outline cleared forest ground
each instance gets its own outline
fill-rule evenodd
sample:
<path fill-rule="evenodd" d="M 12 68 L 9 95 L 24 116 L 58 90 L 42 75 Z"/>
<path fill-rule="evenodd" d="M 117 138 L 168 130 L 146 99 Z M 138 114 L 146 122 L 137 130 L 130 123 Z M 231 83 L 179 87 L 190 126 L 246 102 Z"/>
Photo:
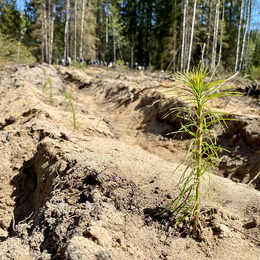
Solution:
<path fill-rule="evenodd" d="M 148 259 L 197 259 L 259 259 L 260 251 L 260 202 L 259 181 L 254 181 L 250 187 L 239 182 L 248 183 L 260 170 L 259 159 L 259 111 L 258 100 L 250 97 L 241 97 L 234 100 L 220 100 L 211 106 L 231 112 L 237 121 L 230 121 L 228 131 L 224 134 L 221 129 L 216 129 L 223 147 L 231 149 L 231 154 L 224 154 L 220 167 L 215 172 L 219 175 L 224 175 L 238 183 L 218 176 L 213 176 L 221 190 L 214 188 L 219 204 L 216 208 L 216 214 L 212 216 L 209 203 L 203 200 L 203 231 L 199 242 L 189 237 L 186 229 L 180 227 L 176 228 L 166 219 L 154 219 L 147 209 L 167 205 L 178 193 L 176 186 L 182 168 L 172 176 L 173 170 L 183 158 L 188 140 L 172 140 L 166 135 L 178 127 L 179 122 L 169 119 L 167 123 L 160 118 L 163 105 L 165 87 L 176 83 L 158 78 L 158 75 L 145 75 L 137 73 L 108 70 L 97 67 L 91 67 L 84 71 L 38 64 L 30 67 L 26 66 L 13 71 L 4 71 L 1 77 L 0 90 L 0 113 L 2 119 L 0 123 L 0 152 L 2 160 L 0 167 L 1 188 L 0 193 L 0 238 L 2 242 L 0 248 L 2 259 Z M 79 130 L 73 129 L 71 107 L 63 95 L 67 92 L 71 92 Z M 54 103 L 49 102 L 48 85 L 43 93 L 43 87 L 50 77 L 54 92 Z"/>

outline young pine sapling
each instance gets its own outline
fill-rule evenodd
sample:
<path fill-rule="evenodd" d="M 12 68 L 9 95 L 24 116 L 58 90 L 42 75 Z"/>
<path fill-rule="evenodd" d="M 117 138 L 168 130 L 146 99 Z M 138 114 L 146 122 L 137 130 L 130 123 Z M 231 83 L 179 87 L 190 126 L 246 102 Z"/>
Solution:
<path fill-rule="evenodd" d="M 212 178 L 209 172 L 210 168 L 215 166 L 219 161 L 218 153 L 219 149 L 224 149 L 217 144 L 217 135 L 211 127 L 218 122 L 225 130 L 227 119 L 222 116 L 228 113 L 213 111 L 209 106 L 209 101 L 218 98 L 234 96 L 238 96 L 240 94 L 229 91 L 222 85 L 226 80 L 219 80 L 211 83 L 212 76 L 208 83 L 204 83 L 205 78 L 210 74 L 203 70 L 201 66 L 185 73 L 177 73 L 174 79 L 181 84 L 167 91 L 171 93 L 170 99 L 180 99 L 185 105 L 177 107 L 170 107 L 168 111 L 163 117 L 166 117 L 173 113 L 180 112 L 177 116 L 181 118 L 183 123 L 177 133 L 184 134 L 189 134 L 191 137 L 191 141 L 186 153 L 186 157 L 183 163 L 186 165 L 178 183 L 180 190 L 179 195 L 170 204 L 165 210 L 171 210 L 171 217 L 178 223 L 184 221 L 192 228 L 192 235 L 199 233 L 200 225 L 199 219 L 200 215 L 201 196 L 205 195 L 211 203 L 210 198 L 212 196 L 216 199 L 210 187 L 210 182 Z M 202 182 L 205 186 L 202 188 Z M 206 175 L 209 178 L 206 180 Z"/>

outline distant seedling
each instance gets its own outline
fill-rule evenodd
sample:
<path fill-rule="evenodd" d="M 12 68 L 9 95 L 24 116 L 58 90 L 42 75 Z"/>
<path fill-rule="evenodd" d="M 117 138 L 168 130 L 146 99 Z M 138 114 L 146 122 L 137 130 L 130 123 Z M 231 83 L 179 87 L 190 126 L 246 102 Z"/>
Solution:
<path fill-rule="evenodd" d="M 69 102 L 71 108 L 73 120 L 73 125 L 74 129 L 78 130 L 79 128 L 79 126 L 76 121 L 76 113 L 73 102 L 72 97 L 72 93 L 67 93 L 66 92 L 65 97 Z"/>
<path fill-rule="evenodd" d="M 181 99 L 185 105 L 181 105 L 177 107 L 170 107 L 164 118 L 173 113 L 180 112 L 177 116 L 182 119 L 180 130 L 172 134 L 191 135 L 191 141 L 186 153 L 186 157 L 183 163 L 185 167 L 179 181 L 178 186 L 180 190 L 179 194 L 164 211 L 171 210 L 171 216 L 177 225 L 181 222 L 186 223 L 192 230 L 192 234 L 199 236 L 201 227 L 199 218 L 200 218 L 201 195 L 205 195 L 212 206 L 211 198 L 212 196 L 217 200 L 210 187 L 210 183 L 212 178 L 209 172 L 210 168 L 216 166 L 219 161 L 218 152 L 221 148 L 217 142 L 217 136 L 215 132 L 211 127 L 218 122 L 224 130 L 227 126 L 223 115 L 228 114 L 214 111 L 208 106 L 208 102 L 213 99 L 232 96 L 238 96 L 238 93 L 228 91 L 227 88 L 222 86 L 225 80 L 219 80 L 214 82 L 204 83 L 203 81 L 209 72 L 203 71 L 201 65 L 198 69 L 194 68 L 192 72 L 178 73 L 174 79 L 181 83 L 177 86 L 167 91 L 172 93 L 170 99 Z"/>
<path fill-rule="evenodd" d="M 47 79 L 46 74 L 46 70 L 43 70 L 45 78 L 46 79 L 44 84 L 43 85 L 42 89 L 43 91 L 44 92 L 48 94 L 48 100 L 51 104 L 54 103 L 54 99 L 53 84 L 52 80 L 49 76 Z"/>

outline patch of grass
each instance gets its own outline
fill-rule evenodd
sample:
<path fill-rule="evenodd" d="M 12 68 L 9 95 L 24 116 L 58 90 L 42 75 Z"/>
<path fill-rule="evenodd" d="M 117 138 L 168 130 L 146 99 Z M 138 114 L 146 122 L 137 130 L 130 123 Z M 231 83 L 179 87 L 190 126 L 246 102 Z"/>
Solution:
<path fill-rule="evenodd" d="M 74 61 L 72 64 L 73 67 L 80 70 L 85 71 L 86 67 L 86 63 L 84 62 L 81 63 L 83 64 L 76 62 L 78 61 Z"/>
<path fill-rule="evenodd" d="M 240 94 L 228 90 L 222 85 L 226 80 L 220 80 L 211 82 L 212 76 L 208 83 L 203 82 L 209 72 L 203 71 L 201 66 L 196 69 L 195 67 L 192 72 L 181 73 L 177 73 L 174 79 L 182 83 L 167 91 L 171 93 L 170 99 L 177 99 L 182 101 L 178 107 L 171 107 L 164 117 L 166 117 L 173 113 L 180 112 L 176 114 L 182 121 L 180 129 L 172 134 L 190 135 L 191 141 L 186 153 L 186 157 L 183 163 L 185 165 L 184 170 L 179 180 L 178 186 L 180 190 L 179 195 L 170 204 L 165 210 L 171 210 L 171 216 L 177 224 L 183 221 L 189 225 L 193 235 L 199 235 L 201 227 L 199 219 L 200 215 L 201 195 L 206 196 L 212 206 L 211 198 L 217 199 L 210 187 L 210 184 L 213 180 L 211 175 L 209 169 L 216 166 L 219 161 L 218 152 L 220 149 L 225 150 L 218 145 L 217 140 L 217 136 L 215 132 L 211 127 L 215 124 L 220 124 L 225 131 L 226 126 L 226 119 L 222 116 L 228 114 L 214 111 L 208 106 L 208 102 L 213 99 L 225 97 L 236 96 Z"/>

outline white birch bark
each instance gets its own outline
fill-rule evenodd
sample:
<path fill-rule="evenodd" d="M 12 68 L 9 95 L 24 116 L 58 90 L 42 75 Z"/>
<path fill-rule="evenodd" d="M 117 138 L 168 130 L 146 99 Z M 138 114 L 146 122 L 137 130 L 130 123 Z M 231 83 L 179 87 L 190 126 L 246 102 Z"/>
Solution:
<path fill-rule="evenodd" d="M 109 42 L 109 29 L 108 31 L 109 25 L 108 26 L 109 21 L 108 12 L 106 14 L 106 47 L 107 51 L 106 49 L 107 58 L 107 62 L 109 62 L 110 58 L 110 54 L 109 47 L 110 49 Z"/>
<path fill-rule="evenodd" d="M 52 62 L 53 45 L 53 41 L 54 27 L 54 18 L 52 15 L 51 20 L 51 27 L 50 31 L 51 29 L 50 40 L 49 55 L 49 64 L 53 63 Z"/>
<path fill-rule="evenodd" d="M 202 53 L 201 59 L 202 67 L 203 72 L 205 68 L 204 60 L 204 56 L 205 52 L 206 43 L 203 44 Z"/>
<path fill-rule="evenodd" d="M 212 60 L 211 69 L 213 72 L 215 68 L 216 58 L 216 53 L 218 37 L 219 18 L 219 12 L 220 0 L 218 0 L 216 6 L 215 22 L 213 38 L 212 56 Z"/>
<path fill-rule="evenodd" d="M 70 0 L 67 0 L 66 9 L 66 20 L 65 24 L 64 39 L 64 59 L 66 63 L 66 60 L 68 52 L 67 47 L 67 40 L 68 30 L 69 14 Z"/>
<path fill-rule="evenodd" d="M 222 18 L 221 31 L 220 45 L 219 50 L 219 57 L 218 61 L 219 67 L 221 63 L 222 49 L 223 35 L 224 27 L 224 22 L 225 6 L 225 0 L 223 0 L 222 14 Z"/>
<path fill-rule="evenodd" d="M 188 62 L 187 67 L 187 71 L 189 71 L 190 67 L 191 55 L 192 51 L 193 39 L 194 32 L 194 28 L 196 13 L 196 2 L 197 4 L 196 0 L 194 0 L 193 18 L 192 21 L 191 36 L 189 50 Z"/>
<path fill-rule="evenodd" d="M 246 47 L 246 52 L 245 56 L 248 57 L 249 55 L 249 49 L 250 35 L 250 31 L 251 17 L 252 4 L 253 0 L 251 0 L 250 5 L 249 21 L 248 34 L 247 33 Z"/>
<path fill-rule="evenodd" d="M 113 20 L 113 29 L 112 27 L 113 31 L 113 56 L 114 58 L 113 59 L 115 63 L 116 61 L 116 43 L 115 28 L 115 23 Z"/>
<path fill-rule="evenodd" d="M 47 29 L 47 24 L 46 9 L 46 5 L 44 2 L 43 9 L 43 13 L 44 29 L 44 62 L 47 62 L 48 64 L 48 44 Z"/>
<path fill-rule="evenodd" d="M 74 61 L 76 60 L 77 54 L 77 0 L 75 0 L 74 7 Z"/>
<path fill-rule="evenodd" d="M 80 39 L 79 54 L 80 58 L 83 58 L 83 41 L 84 25 L 85 9 L 85 0 L 82 0 L 82 6 L 81 21 Z"/>
<path fill-rule="evenodd" d="M 44 58 L 44 4 L 42 4 L 41 16 L 41 20 L 42 26 L 41 25 L 42 36 L 41 34 L 42 38 L 41 41 L 42 39 L 41 54 L 41 63 L 43 63 L 45 59 Z"/>
<path fill-rule="evenodd" d="M 49 52 L 48 63 L 51 64 L 52 62 L 52 58 L 53 42 L 53 35 L 54 25 L 53 8 L 54 8 L 53 4 L 51 0 L 49 0 L 49 8 L 48 12 L 49 26 Z"/>
<path fill-rule="evenodd" d="M 242 25 L 243 16 L 244 4 L 244 0 L 242 0 L 241 3 L 240 18 L 239 26 L 238 31 L 237 46 L 236 55 L 235 68 L 234 72 L 237 72 L 238 68 L 239 60 L 240 42 L 240 38 Z"/>
<path fill-rule="evenodd" d="M 186 17 L 188 2 L 188 0 L 184 0 L 184 4 L 183 21 L 183 29 L 182 40 L 181 57 L 181 66 L 180 71 L 183 72 L 184 66 L 184 57 L 185 41 L 186 25 Z"/>
<path fill-rule="evenodd" d="M 250 10 L 250 6 L 251 0 L 249 0 L 247 6 L 246 24 L 245 30 L 243 38 L 241 54 L 240 58 L 239 71 L 241 71 L 243 63 L 244 61 L 245 63 L 245 53 L 246 37 L 248 32 L 249 24 Z"/>

